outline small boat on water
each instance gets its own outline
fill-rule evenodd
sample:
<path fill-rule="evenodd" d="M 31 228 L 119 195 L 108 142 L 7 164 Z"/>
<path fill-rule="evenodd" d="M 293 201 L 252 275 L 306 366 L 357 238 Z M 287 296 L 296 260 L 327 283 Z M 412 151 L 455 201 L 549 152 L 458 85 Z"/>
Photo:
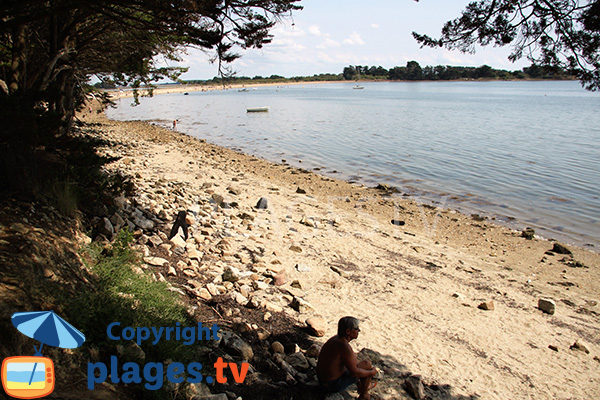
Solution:
<path fill-rule="evenodd" d="M 261 107 L 247 108 L 247 112 L 267 112 L 269 111 L 269 107 L 267 106 L 263 106 L 265 107 Z"/>
<path fill-rule="evenodd" d="M 355 89 L 364 89 L 364 86 L 356 85 L 352 88 Z"/>
<path fill-rule="evenodd" d="M 244 89 L 239 89 L 238 92 L 248 92 L 249 91 L 248 88 L 242 88 Z"/>

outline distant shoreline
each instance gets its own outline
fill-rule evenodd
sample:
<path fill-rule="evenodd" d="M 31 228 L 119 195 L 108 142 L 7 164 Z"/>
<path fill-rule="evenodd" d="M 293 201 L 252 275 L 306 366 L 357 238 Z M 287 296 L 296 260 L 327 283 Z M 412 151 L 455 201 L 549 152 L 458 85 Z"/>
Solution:
<path fill-rule="evenodd" d="M 264 83 L 237 83 L 226 85 L 182 84 L 172 84 L 158 85 L 153 88 L 142 88 L 138 89 L 140 96 L 146 96 L 151 90 L 153 95 L 204 91 L 225 90 L 231 90 L 247 88 L 283 86 L 313 85 L 324 84 L 357 83 L 414 83 L 433 82 L 437 83 L 448 82 L 471 82 L 475 83 L 484 82 L 543 82 L 566 81 L 574 81 L 577 79 L 475 79 L 463 79 L 447 80 L 374 80 L 369 79 L 349 80 L 317 81 L 299 81 Z M 103 89 L 103 91 L 109 94 L 112 99 L 129 98 L 133 97 L 133 89 L 128 88 L 124 89 Z"/>
<path fill-rule="evenodd" d="M 345 83 L 350 81 L 308 81 L 306 82 L 289 82 L 267 83 L 234 84 L 222 86 L 208 85 L 200 85 L 196 84 L 192 85 L 180 84 L 176 84 L 160 86 L 153 88 L 144 88 L 138 89 L 140 95 L 148 94 L 151 89 L 153 95 L 192 92 L 203 91 L 226 90 L 259 87 L 287 86 L 304 85 L 324 84 L 333 83 Z M 103 91 L 110 94 L 111 98 L 116 99 L 133 97 L 133 89 L 121 90 L 112 89 Z"/>

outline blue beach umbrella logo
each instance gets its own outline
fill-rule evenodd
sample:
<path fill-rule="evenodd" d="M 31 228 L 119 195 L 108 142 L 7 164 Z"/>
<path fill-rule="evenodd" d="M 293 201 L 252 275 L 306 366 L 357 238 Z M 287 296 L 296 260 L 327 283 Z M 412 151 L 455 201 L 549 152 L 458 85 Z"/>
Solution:
<path fill-rule="evenodd" d="M 40 342 L 39 348 L 34 345 L 35 353 L 33 357 L 20 356 L 6 358 L 2 364 L 2 383 L 6 393 L 13 397 L 27 399 L 43 397 L 53 392 L 55 379 L 53 362 L 48 358 L 42 356 L 42 348 L 44 344 L 62 348 L 76 348 L 82 345 L 85 340 L 85 336 L 73 326 L 52 311 L 41 311 L 39 312 L 21 312 L 13 314 L 11 318 L 13 325 L 23 334 Z"/>
<path fill-rule="evenodd" d="M 13 314 L 11 319 L 13 324 L 20 332 L 29 337 L 41 342 L 40 348 L 34 347 L 36 351 L 35 356 L 41 356 L 41 350 L 44 344 L 56 347 L 65 348 L 76 348 L 82 345 L 85 340 L 85 336 L 70 324 L 52 311 L 42 311 L 40 312 L 22 312 Z"/>

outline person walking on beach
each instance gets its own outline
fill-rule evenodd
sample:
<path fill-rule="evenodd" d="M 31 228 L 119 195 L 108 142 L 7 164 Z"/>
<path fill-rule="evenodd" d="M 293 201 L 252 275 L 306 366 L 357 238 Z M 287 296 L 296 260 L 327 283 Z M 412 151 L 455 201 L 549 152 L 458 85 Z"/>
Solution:
<path fill-rule="evenodd" d="M 359 320 L 353 317 L 347 316 L 340 319 L 338 323 L 338 332 L 323 345 L 318 358 L 317 367 L 317 376 L 320 384 L 327 392 L 331 393 L 340 392 L 356 382 L 360 400 L 368 400 L 372 398 L 369 391 L 372 378 L 377 374 L 377 370 L 373 368 L 370 362 L 366 360 L 359 362 L 349 342 L 357 338 L 360 331 L 359 326 Z"/>
<path fill-rule="evenodd" d="M 176 131 L 177 129 L 177 120 L 173 120 L 173 130 Z"/>

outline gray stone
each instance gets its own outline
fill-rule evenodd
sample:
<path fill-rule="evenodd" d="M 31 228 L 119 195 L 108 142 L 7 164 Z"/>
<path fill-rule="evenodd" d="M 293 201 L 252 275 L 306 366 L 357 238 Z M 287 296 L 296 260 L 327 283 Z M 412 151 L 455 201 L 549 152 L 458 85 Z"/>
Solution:
<path fill-rule="evenodd" d="M 420 375 L 412 375 L 406 379 L 403 385 L 406 392 L 414 398 L 418 400 L 425 399 L 425 392 L 421 377 Z"/>
<path fill-rule="evenodd" d="M 213 193 L 212 198 L 215 204 L 219 205 L 217 206 L 222 206 L 224 202 L 224 197 L 220 195 L 216 194 L 214 194 Z"/>
<path fill-rule="evenodd" d="M 306 351 L 306 356 L 312 358 L 318 358 L 319 352 L 320 354 L 321 347 L 319 344 L 313 343 Z"/>
<path fill-rule="evenodd" d="M 556 305 L 554 301 L 550 299 L 539 299 L 538 302 L 538 308 L 544 312 L 548 314 L 552 315 L 555 313 Z"/>
<path fill-rule="evenodd" d="M 289 306 L 300 313 L 302 313 L 307 312 L 314 309 L 309 303 L 302 299 L 295 296 Z"/>
<path fill-rule="evenodd" d="M 190 399 L 195 400 L 229 400 L 227 394 L 223 393 L 222 393 L 217 394 L 203 395 L 198 396 L 194 396 Z"/>
<path fill-rule="evenodd" d="M 223 338 L 223 344 L 226 351 L 230 354 L 235 356 L 239 356 L 245 361 L 251 360 L 254 356 L 253 351 L 251 346 L 244 341 L 238 336 L 230 332 L 224 331 L 220 331 Z"/>
<path fill-rule="evenodd" d="M 552 251 L 559 254 L 572 255 L 572 252 L 565 246 L 557 242 L 556 241 L 553 245 L 553 247 Z"/>
<path fill-rule="evenodd" d="M 534 239 L 535 235 L 535 231 L 533 228 L 529 227 L 527 227 L 524 231 L 523 229 L 521 236 L 528 240 L 530 240 Z"/>
<path fill-rule="evenodd" d="M 138 227 L 144 230 L 150 230 L 154 229 L 155 225 L 153 221 L 150 220 L 142 217 L 136 217 L 133 219 L 133 223 Z"/>
<path fill-rule="evenodd" d="M 153 235 L 149 237 L 149 241 L 152 245 L 153 247 L 157 247 L 164 243 L 161 237 L 157 235 Z"/>
<path fill-rule="evenodd" d="M 112 240 L 113 236 L 114 236 L 115 232 L 113 225 L 109 219 L 105 217 L 97 224 L 98 233 L 106 237 L 110 240 Z"/>
<path fill-rule="evenodd" d="M 267 209 L 268 207 L 268 202 L 267 198 L 263 197 L 261 197 L 257 203 L 255 207 L 255 208 L 260 209 Z"/>
<path fill-rule="evenodd" d="M 233 282 L 233 283 L 237 282 L 240 278 L 240 275 L 239 270 L 233 267 L 227 267 L 223 273 L 222 277 L 223 281 Z"/>
<path fill-rule="evenodd" d="M 110 219 L 110 221 L 115 228 L 115 231 L 119 231 L 121 227 L 125 226 L 125 222 L 123 218 L 117 213 L 115 213 Z"/>
<path fill-rule="evenodd" d="M 285 356 L 285 361 L 295 369 L 298 370 L 306 370 L 309 368 L 309 364 L 306 358 L 303 353 L 299 352 Z"/>

